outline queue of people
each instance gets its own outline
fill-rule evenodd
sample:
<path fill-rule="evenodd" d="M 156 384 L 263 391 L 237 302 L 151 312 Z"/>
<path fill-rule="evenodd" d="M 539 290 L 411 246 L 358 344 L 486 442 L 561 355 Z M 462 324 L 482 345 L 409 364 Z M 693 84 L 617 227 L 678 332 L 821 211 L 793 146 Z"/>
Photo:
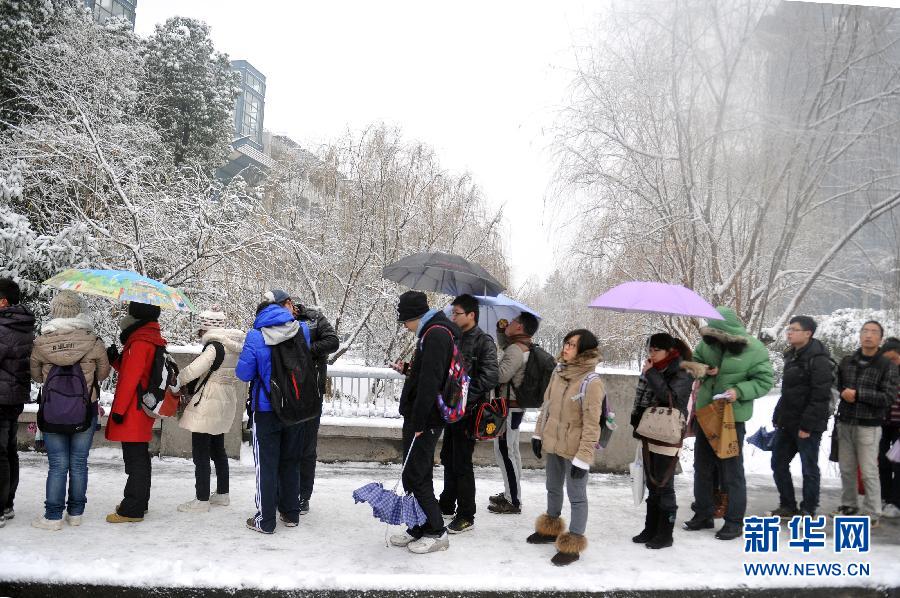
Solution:
<path fill-rule="evenodd" d="M 531 444 L 533 455 L 544 463 L 547 503 L 526 543 L 554 545 L 553 565 L 571 565 L 586 550 L 590 476 L 607 411 L 605 387 L 596 369 L 602 358 L 597 337 L 586 328 L 568 332 L 555 359 L 532 341 L 540 325 L 534 314 L 523 311 L 497 331 L 497 342 L 478 326 L 479 306 L 476 298 L 464 294 L 451 301 L 449 318 L 419 291 L 407 291 L 398 298 L 397 321 L 416 337 L 411 361 L 392 364 L 406 376 L 399 402 L 405 463 L 401 482 L 423 510 L 425 522 L 390 537 L 390 544 L 420 554 L 449 549 L 450 535 L 473 531 L 477 506 L 473 457 L 476 442 L 475 413 L 497 396 L 510 408 L 500 431 L 492 436 L 495 457 L 503 479 L 503 491 L 488 498 L 487 511 L 500 516 L 522 514 L 520 428 L 526 408 L 539 409 Z M 78 294 L 62 290 L 50 302 L 50 318 L 33 339 L 34 317 L 21 304 L 17 284 L 5 278 L 0 284 L 0 528 L 13 517 L 19 470 L 15 442 L 19 414 L 30 399 L 30 379 L 42 384 L 38 422 L 43 422 L 49 463 L 44 514 L 31 524 L 50 531 L 80 524 L 85 510 L 88 479 L 87 457 L 99 419 L 99 386 L 114 369 L 119 375 L 105 433 L 107 440 L 121 443 L 126 480 L 121 501 L 105 519 L 111 523 L 139 523 L 149 509 L 152 473 L 149 447 L 154 419 L 140 401 L 159 381 L 160 360 L 166 346 L 159 324 L 160 307 L 132 302 L 120 323 L 120 346 L 104 347 Z M 265 294 L 249 332 L 229 328 L 223 312 L 206 311 L 199 314 L 196 335 L 204 349 L 172 382 L 169 390 L 183 395 L 179 427 L 191 432 L 196 495 L 178 506 L 179 512 L 198 513 L 229 504 L 229 474 L 223 439 L 242 405 L 248 410 L 256 477 L 255 513 L 245 521 L 248 528 L 269 535 L 279 526 L 294 527 L 309 510 L 314 484 L 317 438 L 324 395 L 327 357 L 340 346 L 334 330 L 323 314 L 295 302 L 287 292 L 276 288 Z M 727 541 L 741 536 L 747 501 L 742 451 L 746 422 L 752 417 L 754 401 L 767 394 L 776 382 L 768 351 L 744 326 L 732 308 L 718 307 L 721 318 L 700 329 L 701 340 L 695 349 L 666 332 L 650 335 L 629 421 L 642 449 L 648 495 L 643 529 L 632 540 L 654 550 L 673 546 L 677 507 L 674 479 L 685 435 L 694 435 L 693 515 L 681 528 L 692 533 L 714 528 L 715 483 L 728 495 L 723 524 L 714 537 Z M 770 513 L 784 518 L 818 514 L 820 493 L 819 446 L 833 412 L 843 495 L 835 514 L 895 517 L 900 515 L 900 467 L 884 456 L 900 435 L 900 397 L 897 386 L 900 339 L 886 339 L 880 322 L 865 322 L 860 333 L 860 348 L 836 365 L 825 345 L 815 338 L 816 322 L 806 315 L 790 319 L 781 396 L 774 411 L 773 476 L 780 504 Z M 733 412 L 738 451 L 724 458 L 693 414 L 716 401 L 727 403 Z M 59 426 L 48 415 L 68 396 L 82 397 L 85 412 Z M 462 389 L 467 411 L 449 419 L 443 399 Z M 799 453 L 803 474 L 802 499 L 797 503 L 789 464 Z M 435 451 L 442 435 L 443 492 L 435 493 L 433 477 Z M 674 425 L 675 439 L 664 440 L 646 430 Z M 468 389 L 453 388 L 454 368 L 465 370 Z M 857 475 L 866 491 L 860 508 Z M 569 522 L 562 517 L 567 498 Z M 217 482 L 212 491 L 212 462 Z"/>

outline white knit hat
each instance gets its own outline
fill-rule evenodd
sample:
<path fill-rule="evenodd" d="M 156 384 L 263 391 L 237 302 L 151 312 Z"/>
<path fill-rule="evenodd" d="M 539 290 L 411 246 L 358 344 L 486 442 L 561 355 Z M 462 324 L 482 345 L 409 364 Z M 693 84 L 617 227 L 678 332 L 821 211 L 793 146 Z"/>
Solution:
<path fill-rule="evenodd" d="M 222 311 L 204 310 L 198 316 L 198 322 L 197 327 L 198 331 L 207 331 L 216 328 L 223 328 L 226 323 L 226 316 Z"/>
<path fill-rule="evenodd" d="M 74 318 L 83 312 L 84 306 L 81 297 L 72 291 L 62 290 L 50 301 L 50 310 L 52 318 Z"/>

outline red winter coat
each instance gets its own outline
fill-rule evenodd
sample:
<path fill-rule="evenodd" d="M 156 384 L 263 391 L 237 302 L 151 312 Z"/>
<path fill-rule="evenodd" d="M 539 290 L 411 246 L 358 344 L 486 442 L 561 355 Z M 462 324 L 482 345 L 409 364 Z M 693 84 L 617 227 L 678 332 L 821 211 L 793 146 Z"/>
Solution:
<path fill-rule="evenodd" d="M 119 375 L 111 412 L 115 414 L 121 414 L 124 418 L 123 423 L 116 423 L 111 416 L 108 420 L 105 435 L 107 440 L 117 442 L 150 442 L 154 419 L 146 415 L 138 404 L 138 387 L 147 388 L 154 355 L 157 346 L 166 346 L 166 341 L 162 338 L 158 322 L 149 322 L 132 332 L 122 350 L 121 356 L 112 363 Z"/>

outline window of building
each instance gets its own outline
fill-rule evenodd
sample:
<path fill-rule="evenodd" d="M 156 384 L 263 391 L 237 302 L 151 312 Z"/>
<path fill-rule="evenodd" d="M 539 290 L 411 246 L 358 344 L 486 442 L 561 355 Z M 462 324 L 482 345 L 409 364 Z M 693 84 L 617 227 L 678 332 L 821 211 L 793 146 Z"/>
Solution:
<path fill-rule="evenodd" d="M 261 80 L 248 70 L 246 74 L 247 78 L 247 85 L 252 89 L 261 95 L 263 94 L 263 85 Z"/>
<path fill-rule="evenodd" d="M 261 101 L 249 93 L 245 93 L 244 97 L 243 116 L 241 126 L 241 135 L 251 136 L 254 140 L 258 140 L 259 134 L 259 116 Z"/>

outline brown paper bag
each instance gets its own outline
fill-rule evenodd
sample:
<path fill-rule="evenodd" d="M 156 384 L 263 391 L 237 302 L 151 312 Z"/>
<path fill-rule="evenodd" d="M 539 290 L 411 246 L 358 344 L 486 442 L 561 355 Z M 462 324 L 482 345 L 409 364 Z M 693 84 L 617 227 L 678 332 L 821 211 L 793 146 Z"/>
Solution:
<path fill-rule="evenodd" d="M 732 403 L 722 400 L 714 400 L 708 405 L 696 411 L 696 418 L 703 432 L 717 456 L 722 459 L 734 457 L 740 454 L 740 448 L 738 444 Z"/>

